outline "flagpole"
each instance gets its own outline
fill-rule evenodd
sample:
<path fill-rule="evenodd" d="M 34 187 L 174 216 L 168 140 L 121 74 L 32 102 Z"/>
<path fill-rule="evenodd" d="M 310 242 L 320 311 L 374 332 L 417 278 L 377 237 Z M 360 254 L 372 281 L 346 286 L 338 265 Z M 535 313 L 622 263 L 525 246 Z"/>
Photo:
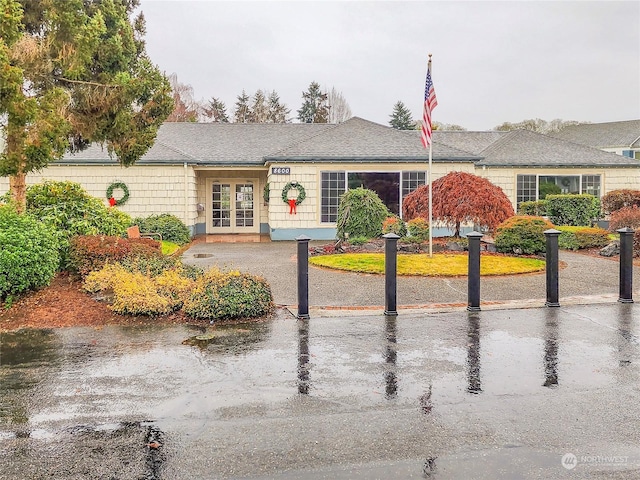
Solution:
<path fill-rule="evenodd" d="M 432 220 L 433 216 L 432 199 L 432 149 L 433 139 L 429 143 L 428 169 L 429 191 L 428 199 L 429 203 L 429 257 L 432 258 L 433 254 L 433 235 Z M 429 54 L 428 67 L 428 73 L 431 69 L 431 60 L 432 54 Z"/>
<path fill-rule="evenodd" d="M 428 200 L 429 204 L 429 256 L 432 257 L 433 255 L 433 237 L 432 220 L 433 216 L 432 203 L 432 141 L 429 145 L 428 173 L 429 177 L 429 196 Z"/>

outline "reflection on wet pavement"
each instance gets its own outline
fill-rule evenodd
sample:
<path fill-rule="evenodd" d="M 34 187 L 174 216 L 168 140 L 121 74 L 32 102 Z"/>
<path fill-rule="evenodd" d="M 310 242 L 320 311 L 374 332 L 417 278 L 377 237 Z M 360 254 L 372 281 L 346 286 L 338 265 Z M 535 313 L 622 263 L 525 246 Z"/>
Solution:
<path fill-rule="evenodd" d="M 556 453 L 584 446 L 597 438 L 598 425 L 614 422 L 603 447 L 636 455 L 640 465 L 639 439 L 634 426 L 617 418 L 640 418 L 637 405 L 638 355 L 638 317 L 633 304 L 514 311 L 455 312 L 406 318 L 400 315 L 296 320 L 283 310 L 271 321 L 195 329 L 190 326 L 75 328 L 5 334 L 0 339 L 0 454 L 11 456 L 10 466 L 0 466 L 0 478 L 5 478 L 22 462 L 32 462 L 31 472 L 58 472 L 46 457 L 38 458 L 32 442 L 48 442 L 64 450 L 86 450 L 86 440 L 113 446 L 117 449 L 133 447 L 140 454 L 128 462 L 152 478 L 232 478 L 335 463 L 416 458 L 417 473 L 430 478 L 447 478 L 447 456 L 467 450 L 525 444 Z M 210 477 L 200 477 L 204 469 L 213 473 Z M 90 453 L 95 463 L 101 452 Z M 250 464 L 242 463 L 240 458 L 252 458 Z M 192 455 L 203 461 L 189 463 Z M 254 472 L 255 462 L 265 462 Z"/>

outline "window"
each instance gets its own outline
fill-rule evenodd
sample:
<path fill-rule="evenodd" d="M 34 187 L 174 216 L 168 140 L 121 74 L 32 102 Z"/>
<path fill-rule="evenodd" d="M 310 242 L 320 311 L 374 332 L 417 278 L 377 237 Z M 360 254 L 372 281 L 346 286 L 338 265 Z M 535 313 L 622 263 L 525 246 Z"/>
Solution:
<path fill-rule="evenodd" d="M 589 194 L 600 198 L 601 192 L 601 175 L 525 175 L 517 175 L 517 187 L 516 198 L 518 206 L 522 201 L 533 201 L 544 198 L 548 194 Z"/>
<path fill-rule="evenodd" d="M 582 194 L 588 194 L 593 195 L 600 198 L 600 175 L 582 175 Z"/>
<path fill-rule="evenodd" d="M 336 171 L 332 172 L 321 172 L 321 223 L 333 223 L 337 222 L 338 209 L 340 196 L 346 191 L 346 176 L 344 171 Z"/>
<path fill-rule="evenodd" d="M 525 201 L 533 201 L 537 200 L 537 180 L 536 175 L 517 175 L 517 197 L 516 201 L 517 205 Z"/>
<path fill-rule="evenodd" d="M 404 199 L 407 195 L 415 190 L 420 186 L 427 184 L 427 171 L 407 171 L 402 173 L 402 199 Z"/>

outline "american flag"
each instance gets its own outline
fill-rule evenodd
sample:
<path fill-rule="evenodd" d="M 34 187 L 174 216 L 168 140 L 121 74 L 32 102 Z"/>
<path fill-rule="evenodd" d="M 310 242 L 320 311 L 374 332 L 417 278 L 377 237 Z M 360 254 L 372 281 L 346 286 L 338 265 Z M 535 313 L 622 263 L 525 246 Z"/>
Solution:
<path fill-rule="evenodd" d="M 425 94 L 423 116 L 422 131 L 421 138 L 423 146 L 426 148 L 431 144 L 432 134 L 432 130 L 431 111 L 438 105 L 437 100 L 431 76 L 431 59 L 429 59 L 427 73 L 426 77 Z"/>

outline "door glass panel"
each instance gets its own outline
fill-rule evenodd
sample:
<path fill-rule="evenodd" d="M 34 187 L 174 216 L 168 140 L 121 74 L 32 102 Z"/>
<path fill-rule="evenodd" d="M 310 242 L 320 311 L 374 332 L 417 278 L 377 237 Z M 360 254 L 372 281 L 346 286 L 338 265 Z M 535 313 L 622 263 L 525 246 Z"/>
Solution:
<path fill-rule="evenodd" d="M 236 184 L 235 189 L 235 211 L 236 227 L 251 227 L 254 225 L 253 210 L 253 184 L 249 183 L 247 184 Z"/>
<path fill-rule="evenodd" d="M 214 184 L 212 192 L 212 213 L 213 227 L 231 227 L 231 188 L 230 184 Z"/>

